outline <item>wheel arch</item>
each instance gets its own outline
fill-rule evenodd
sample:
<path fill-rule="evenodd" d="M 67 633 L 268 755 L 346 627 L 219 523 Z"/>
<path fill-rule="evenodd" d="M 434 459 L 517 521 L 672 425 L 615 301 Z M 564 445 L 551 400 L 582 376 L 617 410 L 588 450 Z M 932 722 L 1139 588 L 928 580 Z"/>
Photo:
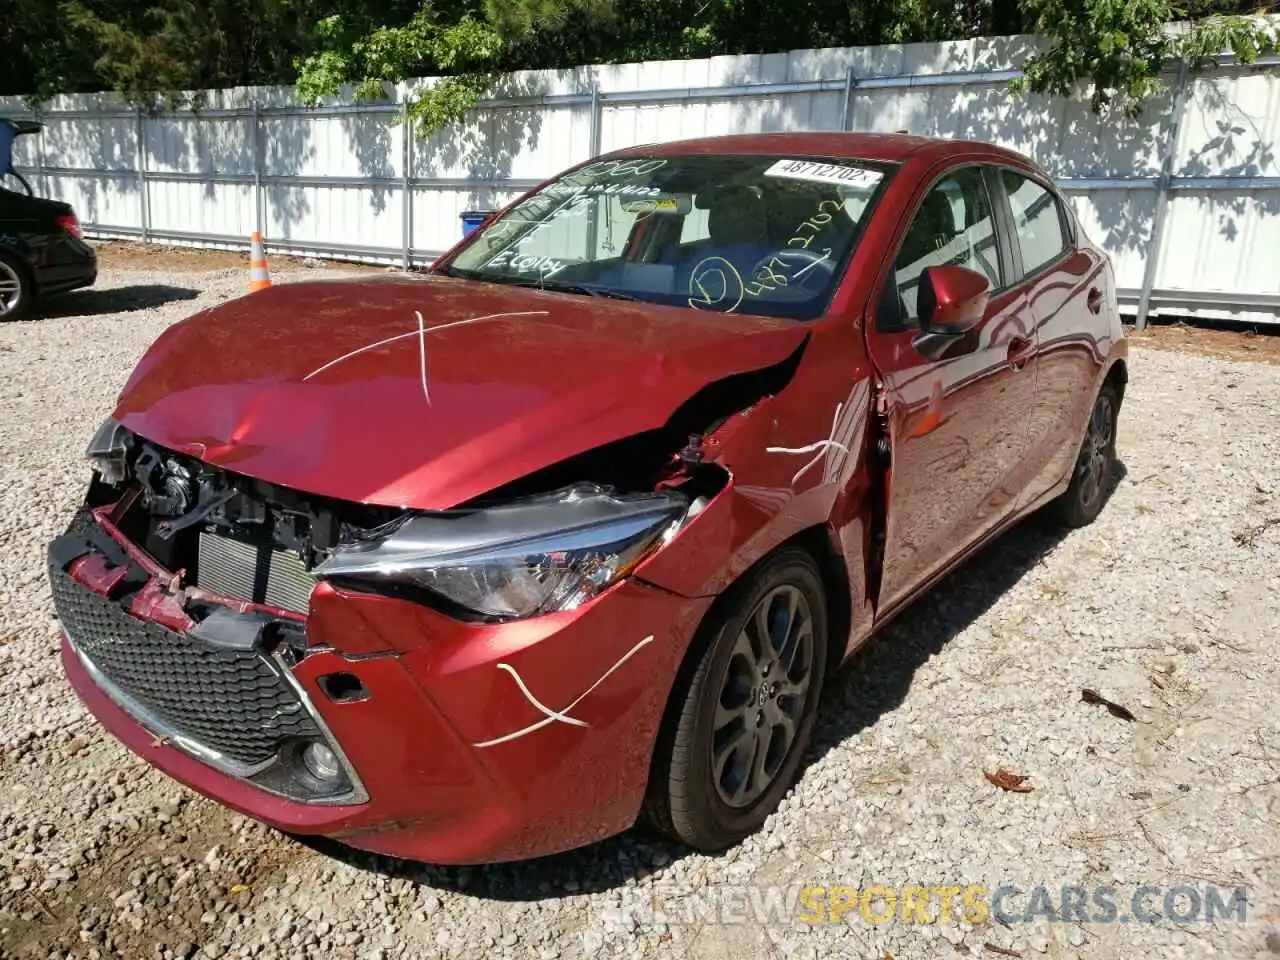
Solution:
<path fill-rule="evenodd" d="M 830 682 L 844 660 L 852 627 L 852 599 L 848 569 L 829 526 L 818 524 L 801 531 L 780 546 L 795 545 L 803 547 L 813 557 L 819 568 L 828 602 L 828 626 L 829 638 L 826 667 L 824 674 L 824 686 Z"/>
<path fill-rule="evenodd" d="M 801 548 L 813 559 L 821 576 L 828 603 L 828 624 L 829 640 L 824 675 L 824 685 L 843 661 L 852 624 L 852 599 L 847 566 L 830 528 L 824 524 L 814 524 L 795 533 L 766 552 L 730 582 L 716 597 L 703 614 L 684 653 L 676 678 L 668 692 L 665 712 L 669 712 L 673 695 L 696 669 L 697 663 L 710 640 L 707 625 L 714 622 L 725 606 L 735 599 L 740 585 L 778 554 L 788 549 Z"/>
<path fill-rule="evenodd" d="M 649 761 L 649 784 L 639 817 L 640 821 L 659 822 L 669 817 L 667 810 L 655 808 L 652 803 L 654 779 L 657 775 L 656 761 L 674 740 L 680 717 L 684 694 L 695 675 L 707 648 L 715 640 L 716 626 L 726 606 L 736 600 L 742 587 L 757 570 L 787 549 L 800 549 L 812 559 L 819 573 L 827 602 L 828 643 L 823 673 L 823 690 L 831 680 L 844 660 L 852 623 L 852 597 L 847 569 L 831 528 L 820 523 L 802 529 L 773 547 L 743 571 L 718 594 L 699 619 L 666 694 L 657 733 L 651 747 Z"/>
<path fill-rule="evenodd" d="M 21 252 L 8 244 L 2 244 L 0 248 L 0 258 L 15 268 L 28 287 L 28 306 L 38 298 L 39 292 L 39 283 L 33 266 Z"/>
<path fill-rule="evenodd" d="M 1127 360 L 1123 357 L 1119 357 L 1111 364 L 1104 375 L 1103 383 L 1111 383 L 1116 387 L 1118 399 L 1122 405 L 1128 380 Z"/>

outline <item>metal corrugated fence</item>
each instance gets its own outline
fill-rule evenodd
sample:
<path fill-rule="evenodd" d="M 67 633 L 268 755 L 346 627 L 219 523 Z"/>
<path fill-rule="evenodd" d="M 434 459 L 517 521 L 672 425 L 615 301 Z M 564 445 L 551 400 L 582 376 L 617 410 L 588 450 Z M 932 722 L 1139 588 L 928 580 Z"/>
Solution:
<path fill-rule="evenodd" d="M 41 137 L 19 140 L 17 161 L 39 191 L 73 203 L 89 235 L 204 246 L 242 246 L 251 230 L 261 229 L 273 251 L 411 264 L 428 262 L 458 238 L 461 211 L 502 205 L 558 170 L 607 150 L 640 143 L 721 133 L 782 130 L 895 131 L 988 140 L 1019 149 L 1045 166 L 1072 200 L 1086 233 L 1112 254 L 1123 302 L 1142 324 L 1152 312 L 1280 323 L 1280 77 L 1280 57 L 1245 66 L 1226 58 L 1199 76 L 1181 69 L 1138 120 L 1095 118 L 1083 103 L 1011 95 L 1006 87 L 1035 43 L 1029 38 L 1000 38 L 954 43 L 829 50 L 533 72 L 511 76 L 500 96 L 482 102 L 466 124 L 430 138 L 415 138 L 404 100 L 417 85 L 399 86 L 384 103 L 298 107 L 290 87 L 209 91 L 206 110 L 153 113 L 124 108 L 99 95 L 59 98 L 37 117 L 48 125 Z M 0 114 L 25 115 L 0 101 Z"/>

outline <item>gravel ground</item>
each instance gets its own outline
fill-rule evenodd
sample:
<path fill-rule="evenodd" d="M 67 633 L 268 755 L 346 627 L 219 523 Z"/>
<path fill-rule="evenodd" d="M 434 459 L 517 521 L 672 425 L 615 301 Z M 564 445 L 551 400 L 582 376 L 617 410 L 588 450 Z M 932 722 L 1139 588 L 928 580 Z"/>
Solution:
<path fill-rule="evenodd" d="M 92 722 L 61 677 L 42 552 L 75 507 L 88 475 L 80 453 L 145 346 L 169 323 L 243 290 L 243 272 L 151 273 L 107 269 L 95 290 L 70 297 L 48 318 L 0 327 L 0 880 L 0 957 L 227 957 L 632 956 L 1083 957 L 1272 956 L 1280 954 L 1280 728 L 1275 707 L 1280 649 L 1280 367 L 1163 350 L 1135 349 L 1119 447 L 1125 470 L 1112 501 L 1094 527 L 1065 537 L 1030 522 L 951 577 L 873 643 L 836 679 L 826 703 L 819 741 L 797 786 L 764 832 L 722 857 L 697 856 L 635 834 L 545 861 L 480 869 L 432 868 L 300 844 L 192 794 L 127 753 Z M 1114 885 L 1121 915 L 1139 885 L 1249 887 L 1247 923 L 1051 923 L 1042 912 L 1028 923 L 867 923 L 855 909 L 841 924 L 802 924 L 792 898 L 805 885 L 1009 885 L 1019 888 Z M 999 767 L 1028 777 L 1031 793 L 1001 792 L 982 777 Z M 1135 723 L 1079 701 L 1088 687 L 1132 710 Z M 1026 896 L 1006 902 L 1017 914 L 1031 902 Z"/>

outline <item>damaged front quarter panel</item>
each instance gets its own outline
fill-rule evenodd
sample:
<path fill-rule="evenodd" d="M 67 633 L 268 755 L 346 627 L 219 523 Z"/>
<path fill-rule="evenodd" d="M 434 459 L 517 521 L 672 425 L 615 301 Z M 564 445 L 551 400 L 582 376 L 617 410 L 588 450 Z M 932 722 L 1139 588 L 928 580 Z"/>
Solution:
<path fill-rule="evenodd" d="M 822 527 L 835 552 L 856 553 L 860 545 L 843 551 L 838 542 L 846 535 L 858 539 L 858 523 L 866 507 L 865 472 L 871 372 L 849 361 L 860 356 L 853 327 L 814 328 L 786 382 L 725 418 L 702 438 L 696 453 L 702 470 L 719 471 L 725 480 L 695 522 L 688 523 L 669 546 L 637 568 L 637 577 L 652 585 L 687 597 L 715 597 L 759 559 L 800 532 Z"/>
<path fill-rule="evenodd" d="M 466 620 L 510 620 L 574 608 L 598 595 L 660 550 L 695 520 L 727 485 L 728 472 L 706 459 L 725 426 L 787 387 L 799 366 L 808 340 L 807 335 L 786 358 L 769 366 L 725 377 L 707 384 L 682 403 L 660 428 L 619 440 L 551 466 L 454 510 L 416 513 L 366 539 L 341 546 L 314 573 L 335 586 L 369 590 L 422 601 Z"/>

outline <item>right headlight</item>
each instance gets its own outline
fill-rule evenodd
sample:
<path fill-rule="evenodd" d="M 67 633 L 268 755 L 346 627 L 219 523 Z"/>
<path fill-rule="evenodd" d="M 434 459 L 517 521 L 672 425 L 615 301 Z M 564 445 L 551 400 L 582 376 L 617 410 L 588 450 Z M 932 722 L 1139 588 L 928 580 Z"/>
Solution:
<path fill-rule="evenodd" d="M 512 619 L 576 607 L 614 583 L 674 534 L 689 508 L 689 499 L 677 492 L 617 496 L 599 487 L 583 484 L 547 495 L 476 510 L 412 516 L 359 541 L 341 545 L 314 571 L 317 578 L 377 581 L 421 587 L 460 607 L 486 617 Z"/>

